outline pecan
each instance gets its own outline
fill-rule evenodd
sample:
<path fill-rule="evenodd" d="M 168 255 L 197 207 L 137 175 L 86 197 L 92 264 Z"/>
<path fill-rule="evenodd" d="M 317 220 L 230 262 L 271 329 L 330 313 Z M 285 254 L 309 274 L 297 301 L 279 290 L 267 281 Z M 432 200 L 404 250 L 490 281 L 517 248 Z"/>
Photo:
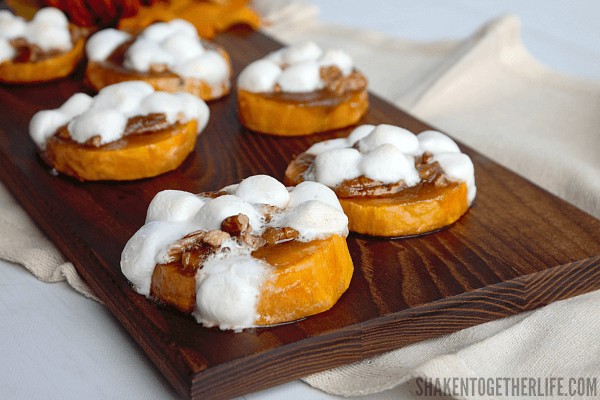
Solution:
<path fill-rule="evenodd" d="M 215 248 L 217 248 L 221 246 L 224 240 L 230 239 L 230 234 L 226 232 L 219 230 L 212 230 L 207 232 L 203 238 L 203 242 Z"/>
<path fill-rule="evenodd" d="M 124 132 L 124 136 L 135 134 L 141 134 L 161 130 L 171 125 L 167 120 L 165 114 L 161 113 L 154 113 L 143 116 L 137 116 L 129 118 Z"/>
<path fill-rule="evenodd" d="M 150 73 L 162 73 L 168 71 L 168 66 L 165 64 L 150 64 L 149 69 Z"/>
<path fill-rule="evenodd" d="M 95 135 L 87 140 L 84 144 L 90 146 L 96 147 L 100 147 L 102 143 L 101 142 L 102 139 L 100 135 Z"/>
<path fill-rule="evenodd" d="M 188 251 L 181 253 L 181 264 L 184 270 L 196 271 L 198 268 L 206 258 L 207 256 L 211 254 L 212 250 L 209 246 L 196 246 Z"/>
<path fill-rule="evenodd" d="M 248 233 L 247 233 L 240 235 L 241 241 L 248 245 L 254 249 L 261 247 L 265 244 L 265 240 L 260 236 L 253 235 Z"/>
<path fill-rule="evenodd" d="M 270 205 L 266 204 L 264 206 L 264 214 L 265 220 L 267 223 L 271 221 L 272 217 L 276 214 L 281 213 L 282 209 L 281 208 L 274 205 Z"/>
<path fill-rule="evenodd" d="M 320 72 L 321 77 L 325 83 L 325 88 L 330 91 L 340 95 L 348 92 L 360 90 L 366 87 L 367 83 L 366 79 L 363 74 L 355 71 L 346 76 L 343 75 L 340 69 L 336 66 L 327 66 L 325 67 L 321 67 Z"/>
<path fill-rule="evenodd" d="M 221 225 L 221 230 L 228 233 L 232 236 L 240 236 L 245 233 L 250 232 L 252 229 L 249 223 L 249 218 L 244 214 L 240 213 L 240 214 L 234 216 L 230 216 L 224 219 Z"/>
<path fill-rule="evenodd" d="M 271 227 L 267 227 L 262 235 L 262 237 L 267 244 L 274 244 L 288 241 L 296 239 L 299 235 L 298 231 L 290 227 L 277 228 Z"/>
<path fill-rule="evenodd" d="M 379 181 L 368 178 L 363 175 L 356 178 L 343 181 L 343 182 L 334 189 L 336 195 L 340 198 L 365 197 L 378 197 L 397 193 L 407 186 L 403 180 L 394 183 L 386 184 Z"/>
<path fill-rule="evenodd" d="M 191 233 L 187 235 L 175 242 L 171 244 L 167 251 L 167 254 L 169 258 L 169 262 L 175 262 L 180 260 L 183 253 L 187 251 L 192 249 L 195 245 L 201 243 L 206 233 L 205 231 L 197 231 Z"/>

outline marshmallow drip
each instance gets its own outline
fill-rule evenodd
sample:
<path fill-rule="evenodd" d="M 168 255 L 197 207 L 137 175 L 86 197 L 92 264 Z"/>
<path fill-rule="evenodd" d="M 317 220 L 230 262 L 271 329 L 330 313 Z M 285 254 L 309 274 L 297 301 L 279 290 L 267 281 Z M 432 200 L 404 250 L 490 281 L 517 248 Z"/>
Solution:
<path fill-rule="evenodd" d="M 348 220 L 332 190 L 317 182 L 305 182 L 293 188 L 288 188 L 270 176 L 258 175 L 247 178 L 237 185 L 232 185 L 222 189 L 225 194 L 215 198 L 205 197 L 182 191 L 170 190 L 159 192 L 152 201 L 148 209 L 146 223 L 126 244 L 121 257 L 121 270 L 138 292 L 149 298 L 153 271 L 156 265 L 169 262 L 169 248 L 176 241 L 193 232 L 219 230 L 225 218 L 242 214 L 247 215 L 253 235 L 261 235 L 266 229 L 290 227 L 298 231 L 299 235 L 296 240 L 307 242 L 335 235 L 348 236 Z M 231 236 L 224 240 L 212 255 L 203 261 L 196 274 L 196 307 L 193 314 L 198 322 L 208 327 L 217 326 L 223 329 L 240 329 L 254 326 L 258 318 L 257 307 L 261 286 L 273 275 L 273 267 L 263 261 L 250 256 L 254 248 L 238 238 Z M 268 211 L 270 218 L 265 217 Z"/>
<path fill-rule="evenodd" d="M 204 129 L 209 117 L 209 109 L 205 102 L 195 96 L 185 92 L 180 92 L 173 94 L 154 90 L 150 84 L 140 81 L 129 81 L 105 87 L 93 98 L 84 93 L 77 93 L 70 97 L 61 107 L 51 110 L 44 110 L 35 114 L 30 122 L 29 129 L 30 135 L 39 148 L 45 149 L 47 140 L 55 134 L 59 128 L 66 124 L 72 140 L 83 144 L 93 137 L 99 136 L 101 145 L 118 140 L 123 136 L 129 118 L 137 116 L 144 116 L 157 113 L 164 114 L 168 123 L 187 122 L 194 119 L 198 121 L 198 134 Z"/>

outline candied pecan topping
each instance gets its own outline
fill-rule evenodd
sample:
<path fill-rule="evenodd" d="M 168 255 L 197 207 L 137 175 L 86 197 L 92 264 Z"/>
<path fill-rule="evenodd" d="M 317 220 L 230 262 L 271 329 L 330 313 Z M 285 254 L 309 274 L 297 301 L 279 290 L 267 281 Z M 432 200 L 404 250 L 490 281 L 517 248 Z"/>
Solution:
<path fill-rule="evenodd" d="M 207 198 L 212 199 L 225 195 L 229 194 L 228 193 L 224 191 L 212 191 L 208 192 L 205 192 L 201 193 L 201 196 Z"/>
<path fill-rule="evenodd" d="M 211 231 L 199 231 L 193 232 L 185 236 L 181 239 L 175 242 L 168 248 L 167 253 L 169 262 L 174 262 L 181 261 L 188 266 L 197 261 L 196 269 L 207 256 L 215 251 L 215 249 L 221 246 L 222 242 L 230 237 L 228 233 L 217 230 Z"/>
<path fill-rule="evenodd" d="M 164 129 L 172 125 L 168 122 L 164 113 L 154 113 L 143 116 L 135 116 L 128 119 L 126 127 L 124 132 L 124 136 L 135 134 L 141 134 Z"/>
<path fill-rule="evenodd" d="M 385 195 L 397 193 L 407 186 L 403 180 L 398 182 L 387 184 L 369 178 L 364 176 L 359 176 L 357 178 L 346 180 L 336 187 L 334 190 L 337 196 L 341 198 L 360 197 L 379 197 Z"/>
<path fill-rule="evenodd" d="M 149 68 L 149 72 L 152 73 L 160 73 L 167 72 L 168 70 L 168 66 L 165 64 L 150 64 Z"/>
<path fill-rule="evenodd" d="M 226 232 L 233 236 L 239 236 L 252 230 L 249 223 L 249 218 L 244 214 L 241 213 L 237 215 L 225 218 L 221 225 L 221 230 Z"/>
<path fill-rule="evenodd" d="M 219 230 L 213 230 L 206 232 L 203 238 L 203 242 L 215 248 L 217 248 L 221 246 L 223 242 L 231 237 L 229 233 Z"/>
<path fill-rule="evenodd" d="M 87 140 L 87 141 L 83 143 L 86 145 L 97 147 L 101 146 L 101 136 L 99 135 L 95 135 Z"/>
<path fill-rule="evenodd" d="M 210 247 L 201 245 L 199 245 L 187 251 L 186 251 L 181 254 L 181 264 L 185 270 L 192 271 L 196 271 L 205 259 L 211 254 L 212 250 Z"/>
<path fill-rule="evenodd" d="M 265 245 L 265 241 L 262 237 L 250 234 L 251 233 L 245 233 L 247 234 L 242 234 L 240 237 L 243 243 L 247 244 L 249 246 L 254 249 L 257 249 L 262 246 Z"/>
<path fill-rule="evenodd" d="M 326 66 L 320 68 L 320 75 L 325 83 L 325 88 L 339 95 L 349 92 L 363 89 L 367 85 L 367 81 L 363 74 L 355 71 L 346 76 L 343 75 L 340 69 L 336 66 Z"/>
<path fill-rule="evenodd" d="M 272 227 L 268 227 L 261 236 L 266 242 L 266 244 L 274 244 L 292 240 L 297 239 L 299 235 L 298 231 L 290 227 L 276 228 Z"/>
<path fill-rule="evenodd" d="M 369 178 L 363 175 L 353 179 L 346 180 L 334 188 L 336 195 L 340 198 L 367 197 L 382 197 L 392 195 L 399 192 L 407 187 L 406 183 L 402 180 L 398 182 L 387 184 Z M 415 158 L 415 166 L 423 183 L 432 183 L 438 186 L 448 185 L 448 182 L 438 162 L 431 162 L 432 158 L 432 154 L 427 152 L 422 155 Z"/>
<path fill-rule="evenodd" d="M 272 205 L 265 204 L 264 207 L 264 212 L 265 220 L 267 223 L 271 221 L 272 217 L 276 214 L 281 213 L 282 209 L 282 208 Z"/>

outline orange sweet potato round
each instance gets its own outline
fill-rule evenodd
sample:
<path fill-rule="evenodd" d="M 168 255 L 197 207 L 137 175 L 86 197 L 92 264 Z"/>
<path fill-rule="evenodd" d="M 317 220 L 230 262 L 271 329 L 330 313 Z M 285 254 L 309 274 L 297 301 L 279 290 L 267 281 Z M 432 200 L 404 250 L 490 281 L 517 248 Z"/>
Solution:
<path fill-rule="evenodd" d="M 58 55 L 33 62 L 19 62 L 7 61 L 0 63 L 0 82 L 14 84 L 35 83 L 44 82 L 65 77 L 73 72 L 83 57 L 85 38 L 79 38 L 74 44 L 73 48 L 69 51 Z"/>
<path fill-rule="evenodd" d="M 353 265 L 345 239 L 337 234 L 324 239 L 307 242 L 292 241 L 261 247 L 253 253 L 253 257 L 263 260 L 273 266 L 273 275 L 263 285 L 259 296 L 257 310 L 260 317 L 255 323 L 259 326 L 272 325 L 296 320 L 328 310 L 336 303 L 349 286 L 353 271 Z M 190 273 L 176 263 L 157 265 L 152 276 L 151 291 L 153 297 L 182 311 L 189 313 L 194 310 L 196 300 L 195 281 L 195 273 Z"/>
<path fill-rule="evenodd" d="M 122 66 L 109 61 L 104 61 L 98 62 L 90 61 L 86 67 L 85 78 L 86 84 L 97 91 L 107 86 L 126 81 L 137 80 L 141 80 L 146 82 L 153 86 L 155 90 L 173 93 L 181 91 L 188 92 L 206 101 L 220 98 L 228 94 L 230 89 L 230 84 L 229 80 L 225 80 L 215 89 L 204 80 L 180 76 L 168 71 L 160 72 L 150 72 L 144 73 L 128 69 Z M 230 70 L 231 76 L 231 64 L 229 56 L 224 50 L 214 47 L 226 60 Z"/>
<path fill-rule="evenodd" d="M 375 236 L 392 237 L 412 236 L 430 232 L 447 226 L 458 220 L 468 209 L 467 187 L 464 182 L 449 182 L 445 185 L 438 186 L 434 183 L 422 182 L 415 186 L 404 189 L 397 193 L 379 197 L 356 197 L 339 199 L 341 205 L 349 220 L 349 230 L 353 232 Z M 284 182 L 288 185 L 296 185 L 304 180 L 302 175 L 308 167 L 300 158 L 296 158 L 287 166 Z"/>
<path fill-rule="evenodd" d="M 312 101 L 304 103 L 300 101 L 288 101 L 260 93 L 253 93 L 242 89 L 238 90 L 238 111 L 241 124 L 254 131 L 282 136 L 293 136 L 306 135 L 340 128 L 356 124 L 368 109 L 368 96 L 366 86 L 363 90 L 355 91 L 338 101 Z"/>
<path fill-rule="evenodd" d="M 132 180 L 155 176 L 177 168 L 192 151 L 195 147 L 197 135 L 197 122 L 193 120 L 186 123 L 176 123 L 165 129 L 149 133 L 127 136 L 119 140 L 97 147 L 81 144 L 69 139 L 64 139 L 56 135 L 48 139 L 45 150 L 40 154 L 46 162 L 58 171 L 83 181 L 88 180 Z"/>

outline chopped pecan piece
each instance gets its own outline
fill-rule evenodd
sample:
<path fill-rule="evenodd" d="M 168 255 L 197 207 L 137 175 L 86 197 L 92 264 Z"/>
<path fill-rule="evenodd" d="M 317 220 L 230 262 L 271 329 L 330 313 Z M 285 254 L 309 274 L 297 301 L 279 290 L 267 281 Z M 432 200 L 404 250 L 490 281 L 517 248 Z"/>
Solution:
<path fill-rule="evenodd" d="M 387 184 L 362 176 L 344 181 L 333 190 L 339 198 L 364 197 L 378 197 L 396 193 L 406 187 L 406 183 L 402 180 L 398 182 Z"/>
<path fill-rule="evenodd" d="M 269 227 L 265 229 L 262 237 L 266 242 L 268 244 L 274 244 L 292 240 L 296 239 L 299 235 L 299 232 L 293 228 L 287 227 L 279 228 Z"/>
<path fill-rule="evenodd" d="M 87 140 L 84 144 L 90 146 L 96 147 L 100 147 L 102 143 L 101 142 L 102 139 L 100 135 L 95 135 Z"/>
<path fill-rule="evenodd" d="M 230 234 L 226 232 L 218 230 L 207 231 L 203 239 L 203 242 L 215 248 L 217 248 L 221 246 L 224 240 L 230 239 Z"/>
<path fill-rule="evenodd" d="M 363 74 L 357 72 L 353 72 L 346 76 L 343 75 L 340 69 L 336 66 L 327 66 L 325 67 L 321 67 L 320 74 L 325 84 L 326 89 L 340 95 L 352 91 L 360 90 L 366 87 L 367 81 Z"/>
<path fill-rule="evenodd" d="M 199 245 L 181 254 L 181 264 L 184 270 L 191 271 L 196 271 L 198 268 L 206 258 L 207 256 L 211 254 L 212 250 L 210 247 L 206 246 Z"/>
<path fill-rule="evenodd" d="M 252 230 L 252 229 L 249 223 L 249 218 L 244 214 L 241 213 L 237 215 L 225 218 L 221 225 L 221 230 L 228 233 L 232 236 L 237 237 Z"/>

